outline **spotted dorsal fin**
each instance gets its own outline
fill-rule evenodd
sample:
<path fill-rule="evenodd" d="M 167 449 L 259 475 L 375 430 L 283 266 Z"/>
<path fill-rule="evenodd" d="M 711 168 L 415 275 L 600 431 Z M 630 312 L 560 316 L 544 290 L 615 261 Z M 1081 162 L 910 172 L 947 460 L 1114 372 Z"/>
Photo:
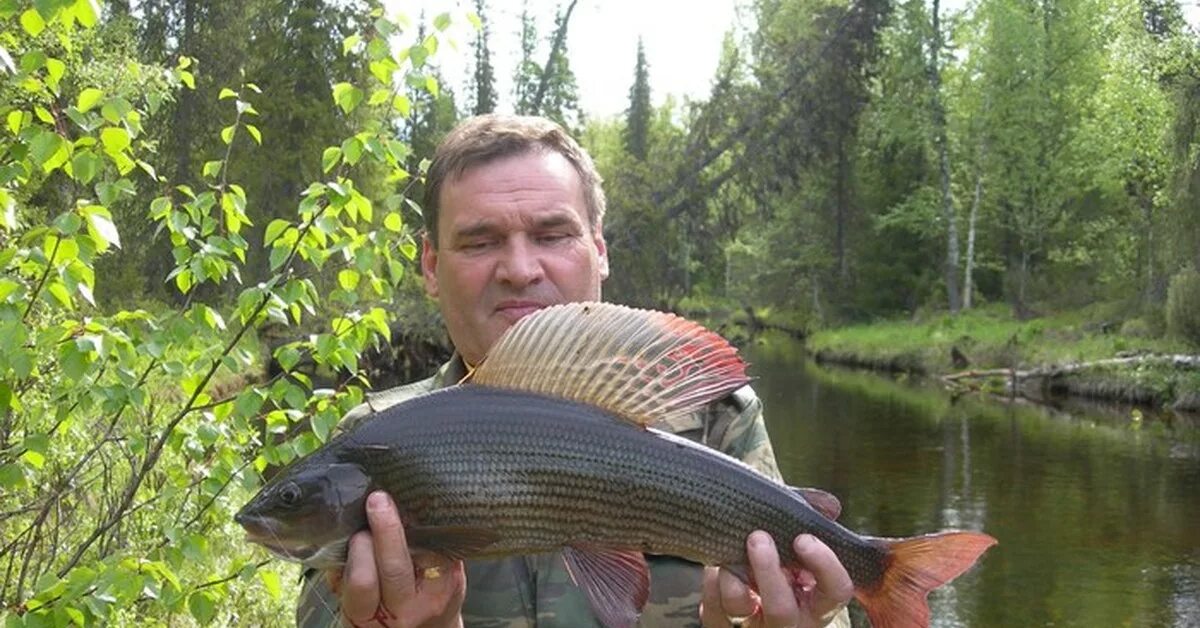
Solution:
<path fill-rule="evenodd" d="M 521 319 L 498 340 L 488 355 L 471 376 L 472 383 L 555 396 L 590 404 L 642 425 L 695 410 L 739 388 L 748 381 L 744 363 L 733 346 L 715 332 L 673 314 L 604 303 L 589 302 L 565 304 L 546 308 Z"/>

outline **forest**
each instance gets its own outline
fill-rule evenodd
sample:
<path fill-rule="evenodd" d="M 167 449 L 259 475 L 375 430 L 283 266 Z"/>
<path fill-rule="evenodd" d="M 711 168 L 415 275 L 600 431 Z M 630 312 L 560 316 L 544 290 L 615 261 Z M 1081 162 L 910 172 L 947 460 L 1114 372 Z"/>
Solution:
<path fill-rule="evenodd" d="M 655 65 L 640 46 L 628 76 L 628 108 L 622 116 L 594 119 L 582 110 L 569 54 L 577 0 L 564 0 L 548 15 L 523 7 L 518 33 L 492 27 L 493 2 L 473 0 L 470 9 L 426 14 L 376 0 L 0 0 L 0 612 L 7 626 L 272 623 L 293 613 L 298 571 L 243 543 L 231 516 L 274 469 L 318 447 L 366 390 L 419 376 L 446 347 L 435 306 L 422 294 L 417 263 L 423 173 L 436 142 L 463 117 L 493 111 L 546 115 L 567 127 L 595 157 L 608 194 L 609 301 L 689 312 L 752 309 L 802 331 L 995 307 L 1017 320 L 1077 309 L 1131 334 L 1200 342 L 1200 40 L 1178 0 L 976 0 L 951 7 L 936 0 L 741 0 L 746 26 L 728 30 L 707 97 L 653 103 Z M 500 93 L 493 49 L 501 38 L 517 41 L 511 93 Z M 469 55 L 467 76 L 447 76 L 442 66 L 448 55 Z M 460 25 L 471 34 L 457 47 L 446 44 Z M 385 367 L 362 356 L 389 353 Z"/>

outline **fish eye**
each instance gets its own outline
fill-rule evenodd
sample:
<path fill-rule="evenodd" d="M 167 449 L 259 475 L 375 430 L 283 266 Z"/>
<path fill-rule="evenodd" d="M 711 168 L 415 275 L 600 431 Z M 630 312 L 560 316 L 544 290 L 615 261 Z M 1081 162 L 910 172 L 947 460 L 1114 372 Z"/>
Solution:
<path fill-rule="evenodd" d="M 279 495 L 280 498 L 285 505 L 292 506 L 297 504 L 301 497 L 301 491 L 298 485 L 293 482 L 289 482 L 280 488 Z"/>

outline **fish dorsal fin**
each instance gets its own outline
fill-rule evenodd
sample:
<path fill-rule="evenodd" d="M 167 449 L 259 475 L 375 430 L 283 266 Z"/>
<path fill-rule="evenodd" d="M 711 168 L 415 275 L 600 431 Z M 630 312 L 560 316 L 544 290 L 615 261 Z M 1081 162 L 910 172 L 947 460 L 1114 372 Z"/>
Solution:
<path fill-rule="evenodd" d="M 583 592 L 595 614 L 605 628 L 633 628 L 649 596 L 649 577 L 648 566 L 644 556 L 640 551 L 625 549 L 616 549 L 584 545 L 580 546 L 568 546 L 563 549 L 563 557 L 568 573 L 574 582 Z"/>
<path fill-rule="evenodd" d="M 471 377 L 471 383 L 532 392 L 590 404 L 642 425 L 695 410 L 729 393 L 750 381 L 736 349 L 719 335 L 674 314 L 597 302 L 562 304 L 543 309 L 521 319 L 499 339 Z"/>
<path fill-rule="evenodd" d="M 793 491 L 804 497 L 810 506 L 819 513 L 831 521 L 837 520 L 841 512 L 841 504 L 839 499 L 831 493 L 820 489 L 809 487 L 791 487 Z"/>

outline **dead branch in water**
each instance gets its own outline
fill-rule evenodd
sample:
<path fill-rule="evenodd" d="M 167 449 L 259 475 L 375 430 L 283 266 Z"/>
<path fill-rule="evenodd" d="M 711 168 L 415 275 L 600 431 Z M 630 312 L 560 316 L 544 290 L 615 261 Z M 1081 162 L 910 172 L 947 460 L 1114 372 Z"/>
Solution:
<path fill-rule="evenodd" d="M 1122 366 L 1152 363 L 1160 363 L 1177 368 L 1192 369 L 1200 369 L 1200 355 L 1183 355 L 1148 354 L 1129 357 L 1111 358 L 1089 361 L 1050 365 L 1024 370 L 1005 368 L 965 371 L 943 375 L 941 380 L 956 385 L 964 385 L 963 380 L 997 377 L 1003 377 L 1017 381 L 1035 378 L 1051 378 L 1107 366 Z"/>

